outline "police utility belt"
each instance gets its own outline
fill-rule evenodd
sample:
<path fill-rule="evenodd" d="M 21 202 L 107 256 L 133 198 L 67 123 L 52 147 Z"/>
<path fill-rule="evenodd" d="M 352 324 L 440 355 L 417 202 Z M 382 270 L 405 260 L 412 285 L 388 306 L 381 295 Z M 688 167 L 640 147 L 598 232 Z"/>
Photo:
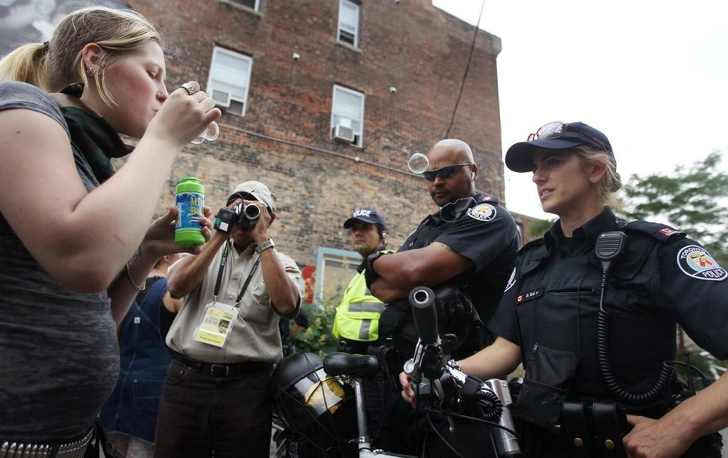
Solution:
<path fill-rule="evenodd" d="M 0 458 L 65 458 L 83 458 L 89 445 L 94 435 L 94 430 L 92 427 L 82 438 L 64 443 L 51 445 L 49 444 L 37 444 L 6 441 L 0 447 Z"/>

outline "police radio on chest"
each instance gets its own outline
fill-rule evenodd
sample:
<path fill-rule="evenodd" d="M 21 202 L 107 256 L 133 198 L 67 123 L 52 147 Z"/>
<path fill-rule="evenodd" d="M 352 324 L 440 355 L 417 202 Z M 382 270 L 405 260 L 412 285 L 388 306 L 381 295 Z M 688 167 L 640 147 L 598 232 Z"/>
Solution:
<path fill-rule="evenodd" d="M 621 401 L 634 405 L 644 405 L 653 401 L 662 393 L 670 378 L 673 368 L 668 363 L 664 363 L 657 380 L 652 389 L 642 393 L 629 393 L 620 386 L 611 370 L 609 359 L 609 337 L 608 332 L 610 320 L 610 314 L 604 310 L 604 298 L 609 271 L 614 261 L 618 259 L 624 252 L 627 246 L 628 238 L 624 232 L 618 231 L 610 231 L 599 234 L 596 243 L 595 252 L 597 259 L 601 262 L 602 274 L 599 308 L 597 326 L 597 348 L 599 368 L 604 384 L 608 391 Z"/>

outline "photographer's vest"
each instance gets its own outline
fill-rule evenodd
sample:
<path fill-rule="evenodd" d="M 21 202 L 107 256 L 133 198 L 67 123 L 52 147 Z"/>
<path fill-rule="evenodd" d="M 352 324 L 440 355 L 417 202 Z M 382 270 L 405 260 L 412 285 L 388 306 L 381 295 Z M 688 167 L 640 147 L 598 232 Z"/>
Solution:
<path fill-rule="evenodd" d="M 367 287 L 363 269 L 350 281 L 341 303 L 337 308 L 332 333 L 335 338 L 341 340 L 367 342 L 376 341 L 379 337 L 379 318 L 385 306 L 379 299 L 373 296 Z"/>

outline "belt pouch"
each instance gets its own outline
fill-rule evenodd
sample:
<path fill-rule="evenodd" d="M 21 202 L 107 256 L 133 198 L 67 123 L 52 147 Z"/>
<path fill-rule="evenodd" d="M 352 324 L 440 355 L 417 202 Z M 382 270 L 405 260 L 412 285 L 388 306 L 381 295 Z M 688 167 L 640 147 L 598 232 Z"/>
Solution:
<path fill-rule="evenodd" d="M 622 439 L 629 431 L 629 425 L 626 419 L 626 413 L 624 408 L 613 403 L 594 402 L 592 406 L 592 413 L 594 430 L 593 431 L 598 448 L 604 458 L 626 458 L 626 453 L 622 443 Z"/>
<path fill-rule="evenodd" d="M 560 423 L 562 411 L 562 405 L 571 386 L 576 369 L 577 359 L 575 353 L 550 349 L 541 345 L 535 345 L 531 351 L 526 355 L 526 376 L 513 412 L 514 417 L 539 426 L 556 435 L 561 435 Z"/>
<path fill-rule="evenodd" d="M 591 434 L 588 427 L 588 422 L 585 413 L 584 404 L 580 402 L 564 402 L 562 405 L 562 425 L 564 434 L 568 443 L 572 458 L 588 458 L 590 455 L 590 442 Z"/>

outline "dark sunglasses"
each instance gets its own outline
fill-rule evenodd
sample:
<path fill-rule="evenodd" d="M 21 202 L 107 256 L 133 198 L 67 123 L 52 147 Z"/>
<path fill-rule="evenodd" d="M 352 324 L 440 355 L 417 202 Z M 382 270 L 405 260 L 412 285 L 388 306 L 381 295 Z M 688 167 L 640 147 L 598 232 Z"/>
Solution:
<path fill-rule="evenodd" d="M 527 141 L 556 139 L 562 136 L 566 132 L 574 132 L 584 136 L 593 141 L 595 146 L 599 147 L 605 152 L 609 151 L 603 142 L 575 128 L 571 128 L 563 122 L 555 121 L 546 124 L 539 128 L 536 133 L 533 133 L 528 136 Z"/>
<path fill-rule="evenodd" d="M 435 170 L 427 170 L 423 172 L 424 178 L 428 181 L 434 181 L 438 177 L 445 179 L 452 177 L 455 174 L 457 166 L 458 167 L 473 165 L 473 163 L 467 162 L 463 163 L 445 166 Z"/>

